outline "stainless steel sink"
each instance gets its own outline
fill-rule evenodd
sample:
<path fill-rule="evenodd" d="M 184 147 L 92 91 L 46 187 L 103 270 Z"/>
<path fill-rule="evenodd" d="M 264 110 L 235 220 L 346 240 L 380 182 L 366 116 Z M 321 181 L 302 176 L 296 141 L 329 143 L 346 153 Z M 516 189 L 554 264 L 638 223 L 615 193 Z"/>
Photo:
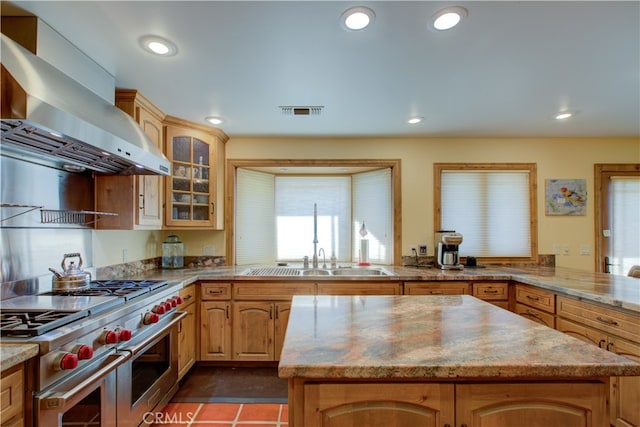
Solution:
<path fill-rule="evenodd" d="M 331 270 L 331 275 L 336 276 L 393 276 L 393 274 L 382 269 L 370 268 L 345 268 L 343 269 L 339 269 Z"/>
<path fill-rule="evenodd" d="M 331 274 L 329 270 L 317 269 L 312 269 L 308 270 L 301 270 L 301 275 L 306 276 L 326 276 Z"/>

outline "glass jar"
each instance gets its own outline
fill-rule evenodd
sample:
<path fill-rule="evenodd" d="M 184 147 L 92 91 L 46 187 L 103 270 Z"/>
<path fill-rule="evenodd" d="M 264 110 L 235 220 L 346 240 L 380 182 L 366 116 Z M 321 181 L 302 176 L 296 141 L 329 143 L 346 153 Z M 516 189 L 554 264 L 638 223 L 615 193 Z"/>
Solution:
<path fill-rule="evenodd" d="M 179 239 L 178 235 L 169 235 L 166 240 L 162 245 L 162 268 L 170 269 L 183 268 L 184 264 L 184 244 Z"/>

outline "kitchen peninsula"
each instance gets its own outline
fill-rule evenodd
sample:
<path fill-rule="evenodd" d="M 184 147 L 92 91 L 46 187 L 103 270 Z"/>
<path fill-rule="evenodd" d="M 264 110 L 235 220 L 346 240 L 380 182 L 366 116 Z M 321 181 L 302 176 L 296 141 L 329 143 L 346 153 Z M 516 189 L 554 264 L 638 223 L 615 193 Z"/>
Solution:
<path fill-rule="evenodd" d="M 369 425 L 400 426 L 428 425 L 439 426 L 608 426 L 609 413 L 608 400 L 609 377 L 640 375 L 640 365 L 499 308 L 470 296 L 295 296 L 293 302 L 289 324 L 279 366 L 279 375 L 289 380 L 290 426 L 298 427 Z"/>

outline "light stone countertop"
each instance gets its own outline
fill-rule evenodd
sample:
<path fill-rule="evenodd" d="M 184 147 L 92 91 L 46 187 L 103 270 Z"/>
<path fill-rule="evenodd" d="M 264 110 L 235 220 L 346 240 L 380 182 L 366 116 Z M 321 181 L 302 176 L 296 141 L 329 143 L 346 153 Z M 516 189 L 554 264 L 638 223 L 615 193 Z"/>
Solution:
<path fill-rule="evenodd" d="M 0 369 L 3 371 L 12 367 L 20 363 L 24 362 L 37 355 L 39 351 L 39 346 L 36 344 L 10 344 L 2 343 L 0 346 Z"/>
<path fill-rule="evenodd" d="M 582 378 L 640 375 L 640 364 L 636 363 L 470 296 L 296 296 L 293 300 L 288 327 L 279 365 L 279 376 L 285 378 L 297 377 L 335 379 L 405 379 L 416 378 L 436 380 L 535 378 L 533 379 Z"/>

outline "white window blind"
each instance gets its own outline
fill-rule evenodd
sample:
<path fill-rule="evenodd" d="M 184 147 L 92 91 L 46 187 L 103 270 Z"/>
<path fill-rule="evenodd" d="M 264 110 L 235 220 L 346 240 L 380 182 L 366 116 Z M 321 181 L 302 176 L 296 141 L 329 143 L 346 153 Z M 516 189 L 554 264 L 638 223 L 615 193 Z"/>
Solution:
<path fill-rule="evenodd" d="M 301 261 L 306 254 L 311 260 L 313 252 L 314 226 L 313 222 L 314 202 L 317 206 L 317 219 L 318 251 L 323 247 L 327 262 L 333 253 L 339 261 L 348 261 L 350 254 L 351 187 L 351 177 L 337 176 L 309 177 L 300 177 L 278 176 L 275 181 L 276 242 L 277 252 L 277 260 L 286 260 Z M 322 256 L 319 260 L 322 266 Z"/>
<path fill-rule="evenodd" d="M 625 177 L 612 177 L 610 190 L 611 232 L 610 242 L 612 259 L 612 273 L 626 275 L 633 265 L 640 265 L 640 177 Z"/>
<path fill-rule="evenodd" d="M 495 257 L 531 257 L 530 197 L 529 192 L 529 173 L 525 171 L 441 171 L 441 228 L 455 230 L 463 235 L 463 242 L 460 247 L 460 256 Z"/>
<path fill-rule="evenodd" d="M 352 256 L 354 261 L 359 260 L 359 253 L 361 236 L 359 233 L 363 220 L 368 233 L 365 238 L 369 240 L 369 262 L 381 264 L 392 264 L 392 204 L 391 181 L 391 171 L 389 168 L 353 175 L 353 219 L 352 230 L 354 246 Z"/>
<path fill-rule="evenodd" d="M 273 264 L 275 256 L 274 176 L 270 174 L 243 169 L 237 169 L 236 204 L 236 225 L 235 235 L 236 263 L 240 265 L 256 263 L 263 264 Z"/>

